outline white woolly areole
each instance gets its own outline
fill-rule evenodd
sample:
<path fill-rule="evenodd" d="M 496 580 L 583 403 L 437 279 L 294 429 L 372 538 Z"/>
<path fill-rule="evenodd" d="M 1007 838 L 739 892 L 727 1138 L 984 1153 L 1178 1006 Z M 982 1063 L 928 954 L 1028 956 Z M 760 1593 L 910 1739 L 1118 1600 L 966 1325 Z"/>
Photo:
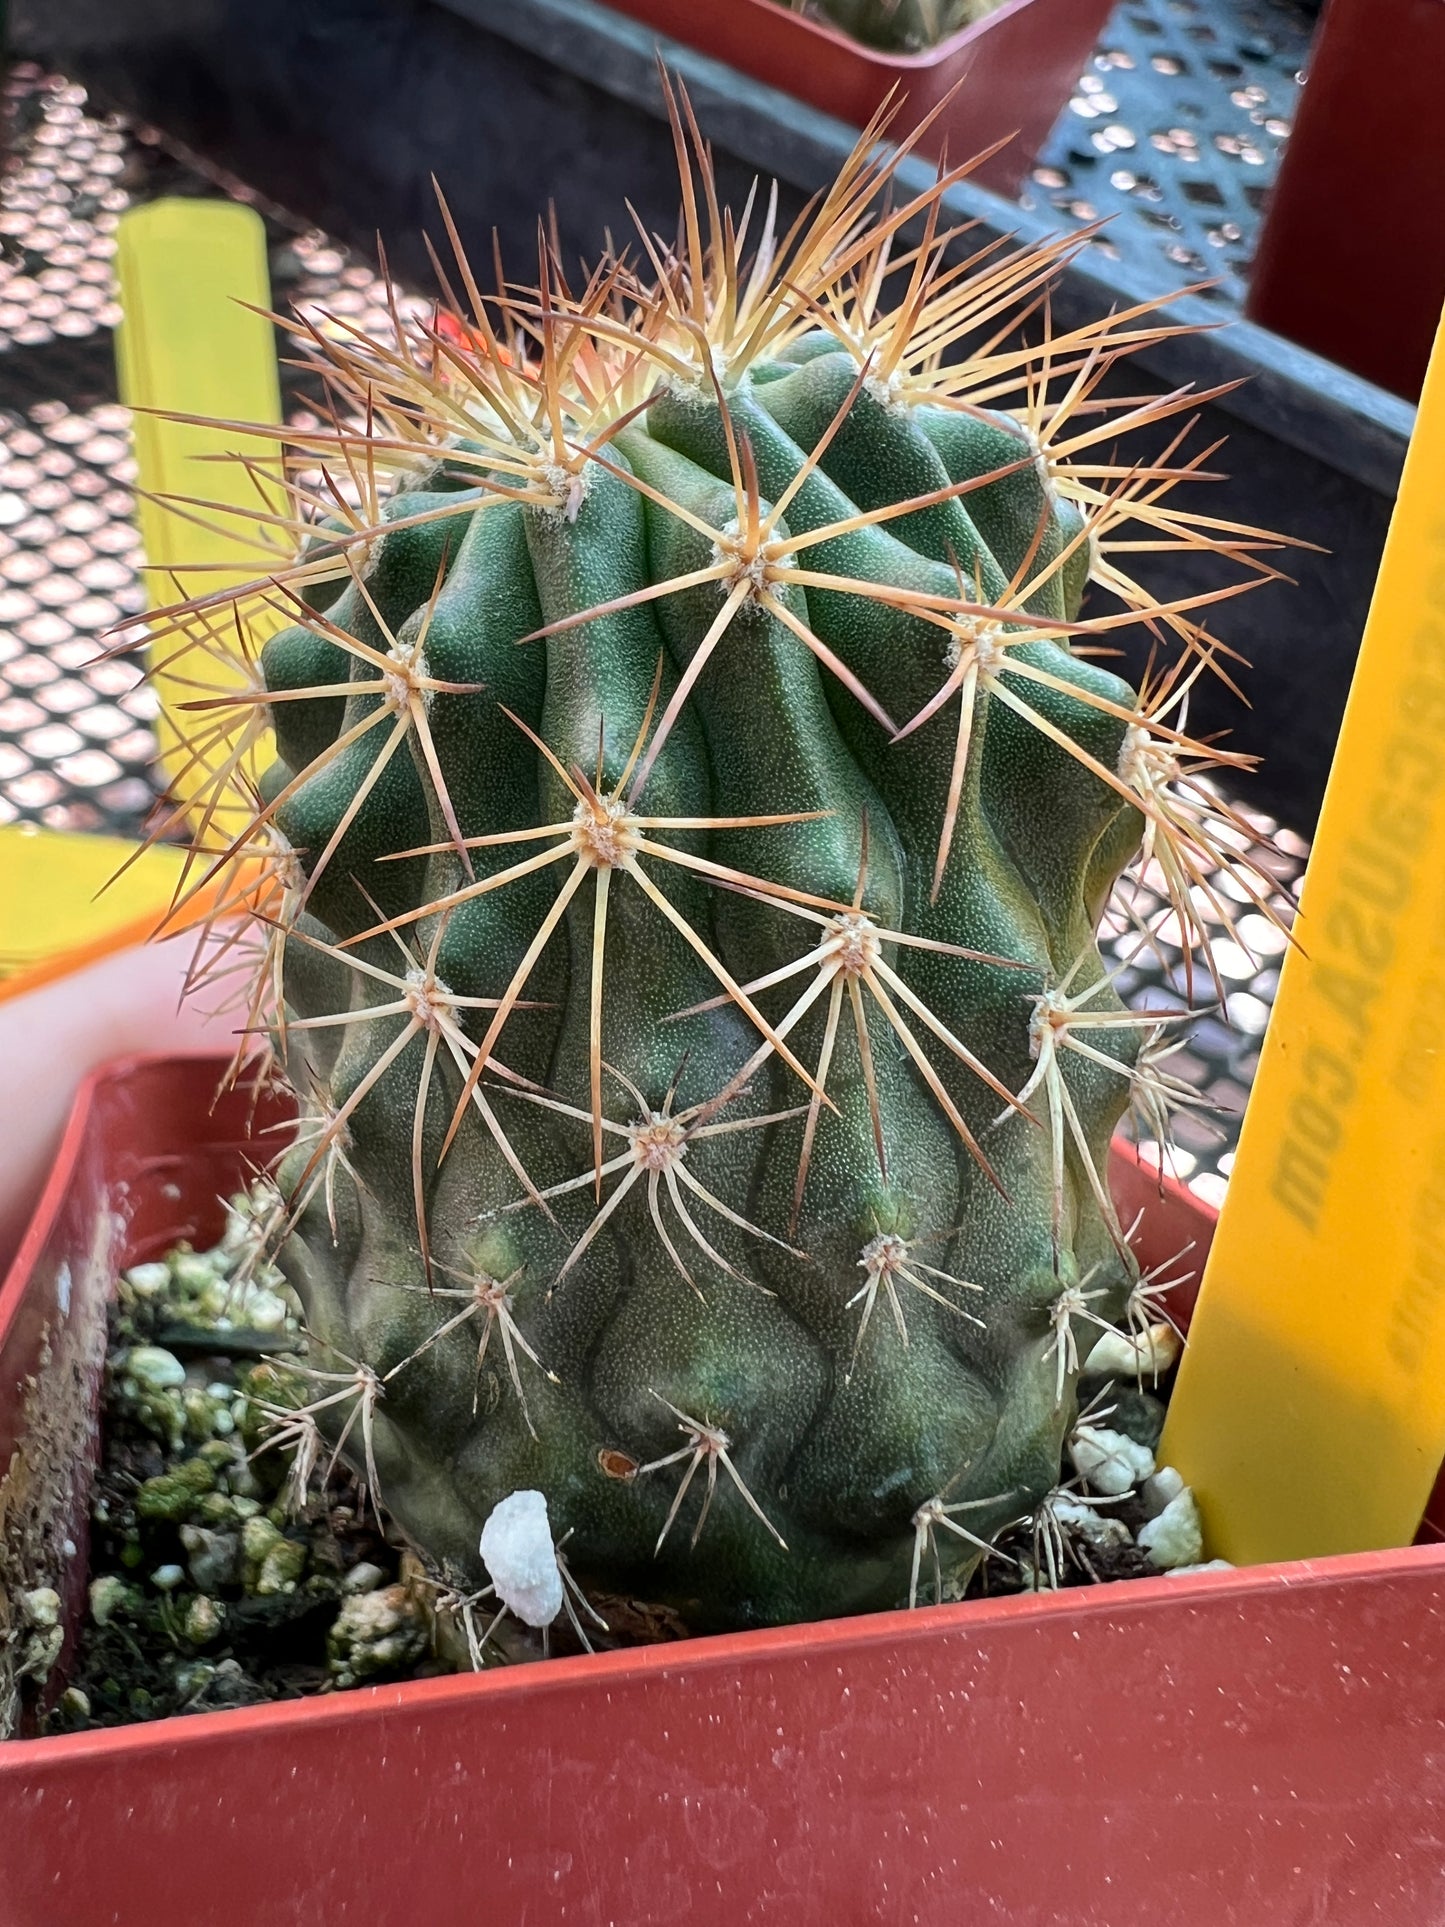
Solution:
<path fill-rule="evenodd" d="M 483 1525 L 479 1549 L 500 1601 L 524 1623 L 537 1629 L 551 1624 L 563 1606 L 563 1586 L 549 1524 L 546 1500 L 540 1491 L 526 1490 L 513 1493 L 498 1503 Z"/>

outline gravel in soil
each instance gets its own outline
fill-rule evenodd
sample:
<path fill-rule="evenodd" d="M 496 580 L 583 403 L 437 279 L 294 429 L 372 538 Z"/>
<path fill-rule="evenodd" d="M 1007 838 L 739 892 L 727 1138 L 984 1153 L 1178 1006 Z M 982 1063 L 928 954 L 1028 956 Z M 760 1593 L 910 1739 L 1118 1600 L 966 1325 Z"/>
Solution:
<path fill-rule="evenodd" d="M 221 1246 L 202 1255 L 180 1246 L 165 1261 L 136 1267 L 123 1280 L 113 1306 L 102 1415 L 102 1454 L 92 1497 L 88 1608 L 63 1694 L 41 1724 L 52 1733 L 291 1698 L 357 1683 L 449 1669 L 434 1654 L 413 1563 L 380 1530 L 353 1475 L 339 1462 L 313 1491 L 301 1493 L 285 1456 L 268 1443 L 278 1416 L 299 1397 L 283 1359 L 304 1350 L 298 1306 L 279 1274 L 262 1262 L 250 1200 L 235 1200 Z"/>

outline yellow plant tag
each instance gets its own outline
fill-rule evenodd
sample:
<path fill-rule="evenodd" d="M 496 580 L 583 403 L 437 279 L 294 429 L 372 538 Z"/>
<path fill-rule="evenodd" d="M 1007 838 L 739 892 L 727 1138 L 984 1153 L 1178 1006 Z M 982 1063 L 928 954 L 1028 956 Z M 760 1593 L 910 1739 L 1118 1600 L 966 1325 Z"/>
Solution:
<path fill-rule="evenodd" d="M 1161 1449 L 1200 1498 L 1209 1553 L 1243 1564 L 1409 1544 L 1445 1454 L 1445 325 L 1441 329 L 1423 394 L 1305 882 L 1296 933 L 1301 948 L 1288 956 Z"/>
<path fill-rule="evenodd" d="M 273 326 L 253 309 L 270 305 L 263 223 L 253 209 L 222 200 L 162 199 L 122 215 L 117 235 L 117 264 L 123 319 L 116 344 L 121 398 L 134 409 L 226 422 L 278 425 L 281 415 Z M 133 437 L 141 490 L 138 516 L 149 572 L 147 589 L 153 609 L 265 576 L 287 556 L 263 517 L 284 509 L 278 448 L 263 437 L 137 411 Z M 161 762 L 179 799 L 192 798 L 225 762 L 232 738 L 218 734 L 214 712 L 183 708 L 238 685 L 233 615 L 222 609 L 190 618 L 183 633 L 159 634 L 150 645 L 151 672 L 161 705 L 158 732 Z M 283 620 L 259 603 L 243 615 L 253 649 Z M 263 746 L 253 749 L 243 765 L 248 772 L 270 760 Z M 174 496 L 215 506 L 180 508 L 167 504 Z M 243 454 L 247 465 L 222 458 Z"/>
<path fill-rule="evenodd" d="M 165 918 L 182 876 L 184 851 L 159 843 L 143 853 L 132 843 L 110 837 L 70 834 L 27 825 L 0 826 L 0 986 L 78 956 L 137 940 Z"/>

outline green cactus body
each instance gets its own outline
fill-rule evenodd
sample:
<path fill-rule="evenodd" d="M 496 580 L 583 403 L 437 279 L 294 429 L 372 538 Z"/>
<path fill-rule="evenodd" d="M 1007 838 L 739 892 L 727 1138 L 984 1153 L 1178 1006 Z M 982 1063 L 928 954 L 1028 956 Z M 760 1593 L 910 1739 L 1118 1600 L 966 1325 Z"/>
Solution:
<path fill-rule="evenodd" d="M 1140 1280 L 1102 1179 L 1150 1025 L 1122 1011 L 1095 947 L 1103 905 L 1139 843 L 1173 850 L 1154 778 L 1179 750 L 1127 685 L 1078 652 L 1085 581 L 1118 514 L 1062 480 L 1034 423 L 959 399 L 959 378 L 898 358 L 876 379 L 873 347 L 814 318 L 858 274 L 857 205 L 888 176 L 857 164 L 773 278 L 727 294 L 725 230 L 703 248 L 690 179 L 690 278 L 574 299 L 558 287 L 451 327 L 446 370 L 345 363 L 355 393 L 392 384 L 412 408 L 347 445 L 386 450 L 403 429 L 424 445 L 374 526 L 313 536 L 295 572 L 304 619 L 271 638 L 262 661 L 278 749 L 252 835 L 284 885 L 258 996 L 305 1121 L 278 1174 L 288 1229 L 278 1259 L 307 1308 L 317 1423 L 344 1448 L 401 1529 L 456 1586 L 484 1585 L 478 1532 L 502 1497 L 536 1488 L 582 1585 L 666 1604 L 699 1630 L 898 1606 L 928 1580 L 961 1585 L 995 1534 L 1056 1486 L 1081 1354 L 1132 1307 Z"/>

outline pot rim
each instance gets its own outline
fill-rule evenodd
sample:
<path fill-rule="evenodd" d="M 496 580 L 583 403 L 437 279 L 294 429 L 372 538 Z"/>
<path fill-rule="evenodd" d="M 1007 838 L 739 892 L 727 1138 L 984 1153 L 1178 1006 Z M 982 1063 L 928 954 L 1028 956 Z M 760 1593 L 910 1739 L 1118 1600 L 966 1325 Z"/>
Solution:
<path fill-rule="evenodd" d="M 851 1618 L 711 1635 L 660 1645 L 561 1657 L 546 1662 L 354 1689 L 258 1706 L 225 1709 L 0 1745 L 0 1784 L 9 1772 L 26 1778 L 29 1765 L 107 1758 L 130 1752 L 161 1753 L 317 1725 L 342 1727 L 379 1716 L 401 1718 L 478 1701 L 506 1705 L 519 1699 L 654 1679 L 662 1689 L 680 1691 L 694 1674 L 727 1671 L 746 1676 L 802 1655 L 821 1663 L 885 1645 L 899 1649 L 949 1638 L 977 1643 L 977 1635 L 1018 1620 L 1049 1624 L 1109 1619 L 1117 1604 L 1115 1584 L 866 1614 Z M 1358 1579 L 1380 1580 L 1433 1567 L 1445 1574 L 1444 1545 L 1345 1554 L 1248 1568 L 1126 1581 L 1131 1611 L 1187 1610 L 1203 1594 L 1246 1602 L 1262 1593 L 1327 1591 Z"/>
<path fill-rule="evenodd" d="M 1127 1583 L 1130 1611 L 1186 1610 L 1202 1595 L 1247 1601 L 1281 1589 L 1318 1591 L 1445 1566 L 1445 1543 L 1375 1550 L 1233 1569 L 1159 1576 L 1086 1588 L 988 1598 L 690 1638 L 658 1645 L 560 1657 L 543 1663 L 372 1686 L 252 1707 L 231 1708 L 0 1745 L 0 1779 L 39 1764 L 193 1748 L 272 1731 L 412 1714 L 481 1700 L 506 1705 L 518 1697 L 654 1679 L 671 1690 L 699 1672 L 735 1671 L 744 1676 L 803 1655 L 824 1661 L 886 1646 L 906 1647 L 948 1638 L 975 1641 L 993 1628 L 1024 1621 L 1040 1628 L 1110 1618 L 1118 1605 L 1117 1584 Z M 0 1294 L 0 1347 L 20 1312 L 33 1270 L 64 1207 L 87 1144 L 87 1128 L 104 1088 L 170 1065 L 212 1064 L 219 1073 L 228 1059 L 205 1050 L 132 1054 L 103 1065 L 86 1077 L 77 1091 L 59 1151 Z M 1165 1199 L 1207 1224 L 1218 1215 L 1208 1204 L 1166 1175 Z M 1115 1141 L 1153 1184 L 1156 1173 L 1134 1157 L 1132 1144 Z"/>

